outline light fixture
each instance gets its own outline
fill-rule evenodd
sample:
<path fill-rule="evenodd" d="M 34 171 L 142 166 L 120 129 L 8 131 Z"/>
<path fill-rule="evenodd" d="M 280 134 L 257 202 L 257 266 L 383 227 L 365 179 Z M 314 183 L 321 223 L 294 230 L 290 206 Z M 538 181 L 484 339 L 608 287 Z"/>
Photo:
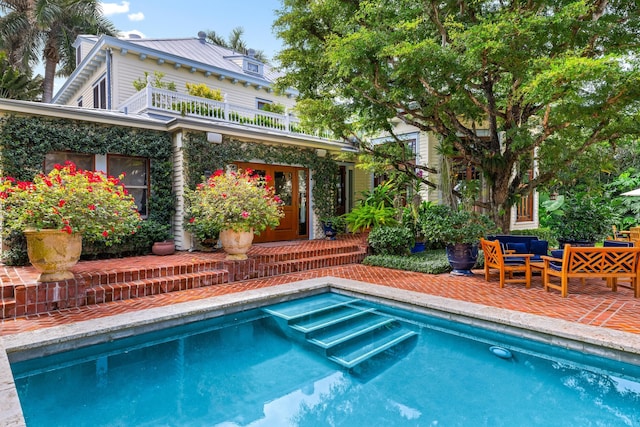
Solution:
<path fill-rule="evenodd" d="M 316 149 L 316 155 L 319 157 L 324 158 L 326 156 L 327 152 L 327 150 L 325 149 Z"/>
<path fill-rule="evenodd" d="M 207 132 L 207 141 L 211 143 L 215 143 L 218 144 L 222 142 L 222 134 L 213 132 Z"/>

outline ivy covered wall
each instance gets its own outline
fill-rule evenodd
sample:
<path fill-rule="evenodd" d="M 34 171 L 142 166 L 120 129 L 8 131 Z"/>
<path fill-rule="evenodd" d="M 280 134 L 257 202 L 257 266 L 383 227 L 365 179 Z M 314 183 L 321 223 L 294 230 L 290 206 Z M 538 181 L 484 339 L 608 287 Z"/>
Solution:
<path fill-rule="evenodd" d="M 30 181 L 37 173 L 41 173 L 46 153 L 54 151 L 70 151 L 89 154 L 117 154 L 150 158 L 150 182 L 149 213 L 145 228 L 130 242 L 108 248 L 83 248 L 83 253 L 99 254 L 105 252 L 116 254 L 145 253 L 149 242 L 156 238 L 158 226 L 163 225 L 167 231 L 175 210 L 175 200 L 172 194 L 172 141 L 169 132 L 112 125 L 106 125 L 76 120 L 58 119 L 35 116 L 8 115 L 0 119 L 0 169 L 5 176 L 12 176 L 20 180 Z M 4 254 L 4 262 L 12 264 L 22 264 L 25 260 L 19 235 L 8 240 L 14 253 Z"/>
<path fill-rule="evenodd" d="M 193 188 L 201 182 L 207 171 L 212 172 L 234 161 L 245 162 L 260 160 L 268 164 L 295 165 L 310 168 L 313 180 L 312 193 L 315 214 L 321 218 L 334 215 L 335 211 L 336 190 L 339 178 L 339 166 L 330 153 L 323 157 L 318 157 L 315 149 L 280 145 L 272 145 L 240 141 L 225 136 L 220 144 L 207 143 L 206 132 L 193 132 L 185 135 L 183 149 L 186 166 L 186 181 L 189 187 Z"/>

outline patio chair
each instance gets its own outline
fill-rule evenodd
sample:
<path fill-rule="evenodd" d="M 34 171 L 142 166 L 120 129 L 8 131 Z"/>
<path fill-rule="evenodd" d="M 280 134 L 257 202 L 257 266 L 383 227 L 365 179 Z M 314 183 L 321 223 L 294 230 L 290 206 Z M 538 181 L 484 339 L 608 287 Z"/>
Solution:
<path fill-rule="evenodd" d="M 512 253 L 507 254 L 503 253 L 500 242 L 497 240 L 492 241 L 481 239 L 480 241 L 485 259 L 485 280 L 490 282 L 490 269 L 497 269 L 499 273 L 500 283 L 500 288 L 503 288 L 505 283 L 525 283 L 527 289 L 531 283 L 531 274 L 530 259 L 533 255 L 532 254 Z M 514 272 L 524 273 L 524 277 L 514 277 Z"/>

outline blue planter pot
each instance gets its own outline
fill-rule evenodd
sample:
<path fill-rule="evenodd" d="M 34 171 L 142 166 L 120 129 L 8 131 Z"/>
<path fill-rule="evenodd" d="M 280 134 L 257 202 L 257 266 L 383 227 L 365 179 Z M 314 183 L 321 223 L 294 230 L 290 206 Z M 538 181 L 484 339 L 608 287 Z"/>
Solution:
<path fill-rule="evenodd" d="M 416 242 L 414 246 L 411 249 L 411 253 L 415 253 L 424 252 L 425 250 L 425 243 L 423 242 Z"/>
<path fill-rule="evenodd" d="M 324 234 L 325 232 L 325 237 L 326 237 L 331 240 L 335 240 L 338 233 L 338 232 L 334 227 L 332 223 L 328 222 L 326 223 L 322 223 Z"/>
<path fill-rule="evenodd" d="M 449 262 L 453 270 L 450 274 L 455 275 L 462 275 L 466 276 L 474 274 L 471 271 L 477 261 L 478 253 L 478 248 L 477 244 L 468 244 L 464 243 L 462 244 L 448 244 L 446 247 L 446 251 Z"/>

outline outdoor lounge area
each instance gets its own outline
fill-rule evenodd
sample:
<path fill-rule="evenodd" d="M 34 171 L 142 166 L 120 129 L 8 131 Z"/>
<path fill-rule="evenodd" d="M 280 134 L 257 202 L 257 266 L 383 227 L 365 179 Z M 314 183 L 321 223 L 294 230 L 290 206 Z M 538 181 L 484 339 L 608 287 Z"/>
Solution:
<path fill-rule="evenodd" d="M 491 307 L 496 307 L 589 325 L 635 333 L 640 333 L 640 300 L 634 298 L 633 291 L 620 285 L 616 293 L 612 292 L 601 278 L 587 278 L 582 284 L 578 281 L 571 284 L 571 290 L 567 298 L 561 298 L 558 292 L 546 292 L 542 285 L 542 275 L 533 274 L 529 290 L 521 284 L 506 284 L 502 289 L 496 281 L 486 283 L 482 270 L 475 270 L 473 276 L 463 277 L 446 274 L 434 275 L 361 265 L 357 260 L 331 264 L 327 256 L 322 255 L 323 261 L 311 269 L 291 269 L 286 272 L 276 269 L 282 262 L 271 262 L 273 274 L 254 278 L 229 281 L 167 293 L 156 293 L 129 299 L 116 300 L 96 304 L 53 310 L 43 314 L 29 315 L 1 320 L 0 335 L 6 335 L 125 313 L 132 313 L 152 308 L 225 295 L 318 277 L 336 277 L 355 280 Z M 207 257 L 222 258 L 221 254 L 211 254 L 180 252 L 169 256 L 150 256 L 98 261 L 81 261 L 75 268 L 86 276 L 115 275 L 116 266 L 136 267 L 140 269 L 160 271 Z M 264 253 L 283 254 L 293 258 L 300 252 L 317 252 L 328 246 L 341 244 L 339 239 L 335 242 L 327 240 L 257 244 L 253 250 Z M 28 286 L 35 283 L 36 271 L 31 267 L 1 267 L 0 278 L 3 288 L 13 284 Z"/>

